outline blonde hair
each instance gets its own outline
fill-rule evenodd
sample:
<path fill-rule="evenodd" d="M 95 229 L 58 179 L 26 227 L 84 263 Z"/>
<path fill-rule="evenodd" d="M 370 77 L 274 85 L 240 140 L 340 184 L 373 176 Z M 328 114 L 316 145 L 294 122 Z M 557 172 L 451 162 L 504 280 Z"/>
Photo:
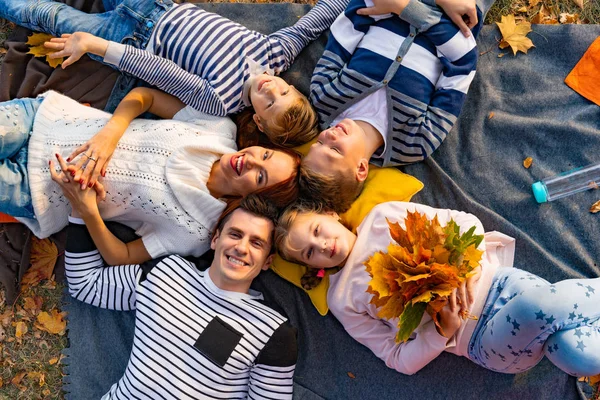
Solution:
<path fill-rule="evenodd" d="M 303 161 L 300 167 L 299 182 L 301 196 L 308 198 L 316 198 L 315 201 L 322 202 L 324 207 L 332 210 L 340 214 L 348 210 L 352 204 L 360 194 L 364 186 L 364 181 L 358 180 L 351 169 L 331 174 L 325 174 L 314 171 L 305 165 Z"/>
<path fill-rule="evenodd" d="M 279 254 L 284 260 L 306 266 L 307 267 L 312 267 L 299 260 L 295 259 L 289 252 L 290 248 L 288 241 L 290 231 L 298 216 L 311 213 L 320 214 L 327 210 L 322 203 L 302 199 L 287 207 L 281 214 L 278 220 L 274 235 L 274 242 Z"/>
<path fill-rule="evenodd" d="M 295 147 L 306 143 L 312 140 L 319 134 L 318 117 L 316 112 L 309 102 L 308 98 L 298 91 L 297 92 L 299 96 L 285 112 L 279 115 L 270 123 L 264 120 L 261 120 L 264 129 L 264 133 L 273 144 L 285 147 Z M 253 119 L 254 109 L 250 107 L 241 113 L 235 119 L 238 130 L 238 145 L 240 148 L 247 147 L 261 143 L 260 134 L 261 133 Z"/>

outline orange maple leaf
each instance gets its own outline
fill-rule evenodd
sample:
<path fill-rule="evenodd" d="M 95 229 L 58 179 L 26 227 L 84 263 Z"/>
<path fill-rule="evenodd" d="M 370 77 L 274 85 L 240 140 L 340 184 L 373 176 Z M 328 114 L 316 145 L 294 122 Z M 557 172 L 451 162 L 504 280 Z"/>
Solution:
<path fill-rule="evenodd" d="M 51 279 L 54 268 L 58 255 L 58 251 L 55 244 L 48 239 L 37 239 L 36 237 L 32 237 L 31 256 L 30 254 L 31 266 L 24 275 L 22 279 L 22 291 L 30 287 L 36 286 L 43 280 L 47 280 Z"/>
<path fill-rule="evenodd" d="M 53 334 L 64 335 L 66 328 L 66 320 L 63 318 L 66 316 L 66 312 L 60 312 L 56 309 L 52 309 L 50 314 L 46 312 L 42 312 L 38 314 L 36 328 Z"/>
<path fill-rule="evenodd" d="M 437 216 L 430 220 L 423 214 L 416 212 L 408 212 L 404 222 L 405 229 L 397 222 L 388 221 L 390 234 L 395 242 L 387 246 L 387 253 L 380 251 L 373 254 L 364 264 L 371 277 L 366 293 L 372 294 L 370 302 L 378 308 L 377 314 L 379 318 L 390 320 L 397 318 L 399 331 L 396 337 L 397 342 L 407 340 L 418 325 L 424 312 L 428 312 L 439 328 L 438 314 L 454 290 L 466 280 L 479 265 L 483 252 L 476 248 L 483 238 L 483 235 L 474 235 L 474 227 L 461 234 L 458 226 L 452 219 L 444 229 L 440 226 Z"/>
<path fill-rule="evenodd" d="M 503 38 L 499 45 L 502 50 L 510 46 L 514 56 L 519 51 L 526 53 L 531 47 L 535 47 L 530 39 L 525 36 L 531 31 L 531 23 L 527 22 L 516 23 L 514 15 L 501 16 L 501 22 L 496 22 L 502 34 Z"/>

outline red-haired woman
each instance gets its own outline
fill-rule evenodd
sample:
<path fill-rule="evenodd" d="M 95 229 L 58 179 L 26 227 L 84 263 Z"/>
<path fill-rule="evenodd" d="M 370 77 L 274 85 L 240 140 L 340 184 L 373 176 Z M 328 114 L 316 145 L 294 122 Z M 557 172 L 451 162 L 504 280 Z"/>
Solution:
<path fill-rule="evenodd" d="M 70 201 L 78 201 L 76 196 L 66 198 L 51 177 L 65 179 L 59 174 L 65 173 L 80 183 L 81 188 L 101 198 L 96 211 L 82 216 L 100 252 L 109 265 L 136 264 L 167 254 L 200 255 L 209 249 L 211 232 L 228 203 L 251 193 L 261 192 L 281 207 L 297 198 L 297 179 L 300 157 L 292 151 L 255 146 L 237 151 L 235 143 L 235 126 L 230 119 L 202 114 L 188 107 L 174 97 L 153 89 L 136 88 L 125 97 L 113 115 L 82 105 L 56 92 L 49 92 L 35 99 L 18 99 L 0 104 L 0 129 L 5 139 L 0 145 L 0 191 L 5 198 L 0 203 L 0 211 L 16 217 L 25 224 L 39 237 L 45 237 L 67 226 Z M 105 226 L 106 219 L 120 222 L 134 229 L 141 238 L 126 244 L 114 237 Z M 161 120 L 134 119 L 147 111 L 167 119 Z M 62 172 L 56 173 L 56 159 Z M 98 175 L 105 176 L 99 183 Z"/>

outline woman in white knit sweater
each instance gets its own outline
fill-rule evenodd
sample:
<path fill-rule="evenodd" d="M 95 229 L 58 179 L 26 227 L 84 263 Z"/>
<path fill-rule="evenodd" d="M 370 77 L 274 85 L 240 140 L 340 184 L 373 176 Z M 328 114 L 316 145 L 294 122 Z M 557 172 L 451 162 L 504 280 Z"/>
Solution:
<path fill-rule="evenodd" d="M 135 264 L 167 254 L 200 255 L 209 249 L 212 230 L 227 204 L 252 192 L 263 192 L 281 207 L 297 196 L 296 178 L 300 157 L 295 153 L 254 146 L 236 152 L 235 126 L 229 118 L 211 116 L 197 112 L 170 95 L 149 88 L 136 88 L 125 97 L 113 115 L 81 104 L 56 92 L 48 92 L 35 99 L 18 99 L 0 104 L 0 211 L 13 216 L 25 224 L 39 237 L 46 237 L 66 226 L 70 207 L 57 184 L 52 181 L 49 170 L 59 166 L 49 160 L 56 159 L 61 163 L 80 154 L 68 170 L 83 187 L 93 187 L 101 199 L 98 215 L 83 215 L 91 234 L 106 262 L 114 265 Z M 118 221 L 134 229 L 141 238 L 125 245 L 107 230 L 103 220 Z M 134 119 L 146 111 L 168 119 L 160 120 Z M 99 174 L 105 175 L 101 183 L 94 179 Z M 102 169 L 94 168 L 102 157 Z"/>

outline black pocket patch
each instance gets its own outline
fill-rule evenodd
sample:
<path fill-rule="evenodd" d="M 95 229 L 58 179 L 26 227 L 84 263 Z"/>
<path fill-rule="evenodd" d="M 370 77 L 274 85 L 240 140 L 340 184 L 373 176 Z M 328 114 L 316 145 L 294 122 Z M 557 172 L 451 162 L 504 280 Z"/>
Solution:
<path fill-rule="evenodd" d="M 210 360 L 223 367 L 239 342 L 243 335 L 218 317 L 214 317 L 206 327 L 195 342 L 194 347 Z"/>

